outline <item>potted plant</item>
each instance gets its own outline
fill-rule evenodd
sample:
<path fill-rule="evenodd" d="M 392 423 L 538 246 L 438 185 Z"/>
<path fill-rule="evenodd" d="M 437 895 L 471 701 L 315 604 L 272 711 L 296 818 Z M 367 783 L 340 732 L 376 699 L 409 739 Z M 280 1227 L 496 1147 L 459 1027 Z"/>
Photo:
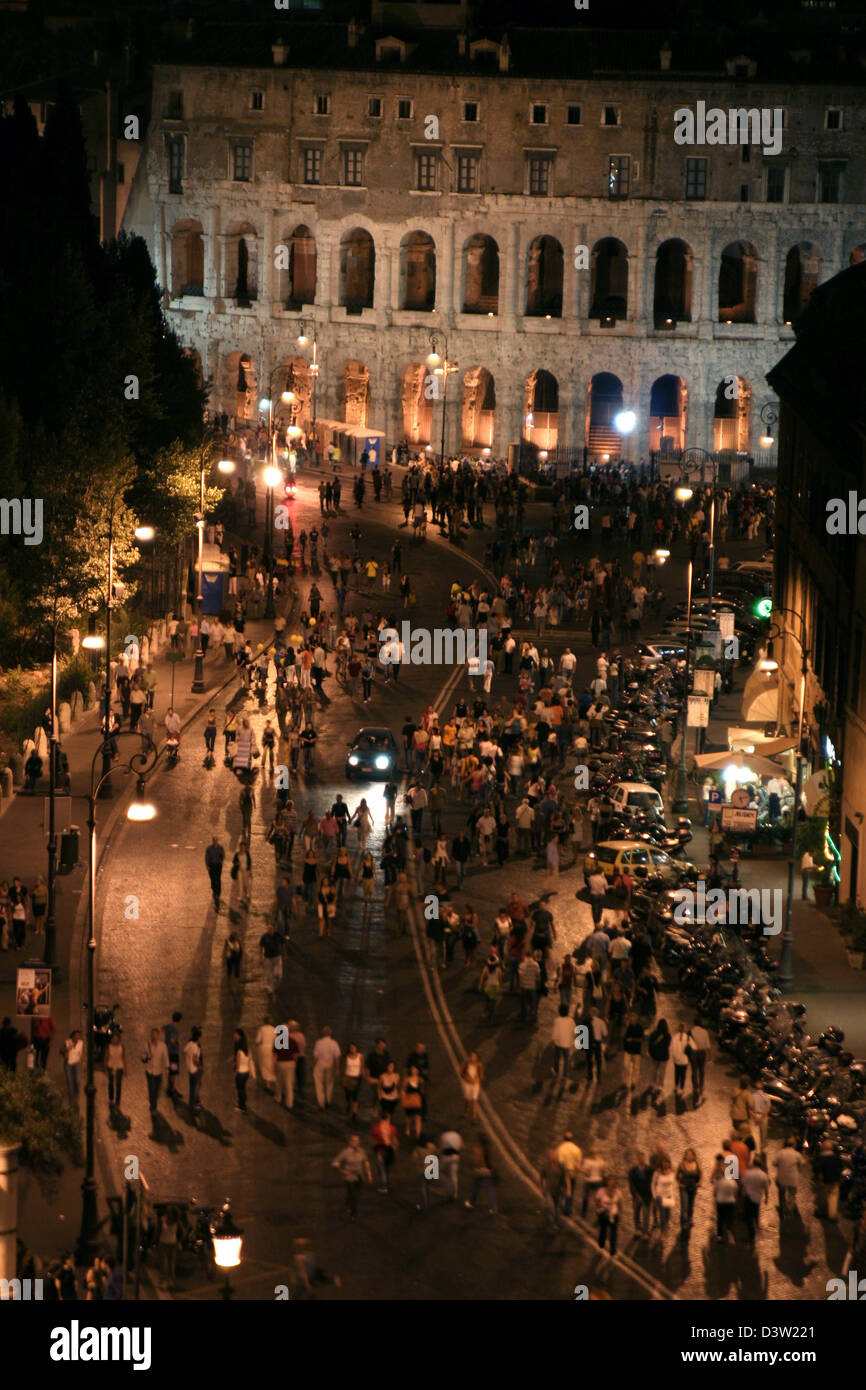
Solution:
<path fill-rule="evenodd" d="M 813 886 L 815 906 L 821 910 L 829 908 L 833 890 L 830 877 L 829 866 L 825 863 L 821 863 L 811 872 L 811 882 Z"/>
<path fill-rule="evenodd" d="M 853 922 L 847 942 L 846 949 L 849 963 L 853 968 L 863 970 L 866 959 L 866 911 L 857 904 L 852 915 Z"/>

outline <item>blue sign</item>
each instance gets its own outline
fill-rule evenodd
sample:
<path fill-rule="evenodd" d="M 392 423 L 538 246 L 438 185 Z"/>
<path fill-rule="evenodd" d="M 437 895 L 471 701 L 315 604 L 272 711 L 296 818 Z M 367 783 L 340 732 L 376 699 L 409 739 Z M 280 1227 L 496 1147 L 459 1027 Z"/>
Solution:
<path fill-rule="evenodd" d="M 223 598 L 223 573 L 212 574 L 204 573 L 202 579 L 203 613 L 210 616 L 219 615 L 224 605 Z"/>
<path fill-rule="evenodd" d="M 366 450 L 368 457 L 368 466 L 372 469 L 378 468 L 380 464 L 380 454 L 381 438 L 378 436 L 369 436 L 364 438 L 362 452 Z"/>
<path fill-rule="evenodd" d="M 723 800 L 723 795 L 720 789 L 714 787 L 709 794 L 708 801 L 710 805 L 719 805 Z"/>

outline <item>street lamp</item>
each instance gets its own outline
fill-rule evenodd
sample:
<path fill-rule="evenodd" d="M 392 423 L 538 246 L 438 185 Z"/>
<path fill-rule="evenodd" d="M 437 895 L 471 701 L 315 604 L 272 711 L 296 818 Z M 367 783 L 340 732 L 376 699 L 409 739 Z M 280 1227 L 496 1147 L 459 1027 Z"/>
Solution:
<path fill-rule="evenodd" d="M 116 771 L 137 776 L 137 797 L 127 810 L 127 818 L 133 822 L 153 819 L 156 809 L 143 799 L 146 779 L 155 767 L 165 746 L 159 750 L 148 736 L 128 730 L 115 734 L 115 739 L 136 738 L 140 749 L 124 764 L 114 764 L 110 738 L 106 737 L 102 746 L 96 750 L 91 763 L 88 803 L 89 867 L 88 896 L 88 927 L 85 1012 L 86 1019 L 85 1150 L 85 1175 L 82 1185 L 82 1218 L 76 1253 L 79 1265 L 90 1265 L 99 1244 L 99 1226 L 96 1197 L 95 1162 L 95 1095 L 93 1029 L 94 1021 L 96 930 L 95 904 L 97 863 L 96 806 L 102 786 Z M 108 771 L 96 779 L 96 762 L 101 753 L 108 761 Z"/>
<path fill-rule="evenodd" d="M 230 1271 L 239 1267 L 242 1259 L 243 1229 L 237 1226 L 231 1214 L 229 1198 L 227 1198 L 216 1221 L 211 1227 L 211 1233 L 214 1252 L 214 1260 L 218 1268 L 225 1271 L 225 1282 L 221 1291 L 221 1297 L 228 1302 L 232 1296 L 234 1291 L 230 1282 Z"/>
<path fill-rule="evenodd" d="M 718 460 L 707 450 L 697 447 L 684 450 L 680 460 L 683 474 L 686 475 L 700 467 L 702 484 L 704 479 L 704 468 L 708 463 L 712 471 L 712 493 L 710 507 L 710 516 L 708 558 L 708 613 L 709 625 L 712 627 L 713 607 L 714 571 L 715 547 L 714 540 L 718 474 Z M 689 489 L 683 488 L 683 492 L 687 491 L 691 494 Z"/>
<path fill-rule="evenodd" d="M 795 884 L 798 828 L 798 818 L 801 801 L 803 774 L 802 746 L 807 678 L 811 653 L 804 641 L 786 628 L 783 634 L 780 627 L 776 635 L 793 637 L 800 647 L 801 659 L 797 745 L 795 754 L 797 761 L 790 853 L 788 867 L 787 898 L 785 912 L 785 920 L 781 944 L 779 984 L 781 989 L 790 992 L 793 988 L 793 942 L 792 915 Z M 766 658 L 759 663 L 760 669 L 770 672 L 779 669 L 779 663 L 774 660 L 771 653 L 772 642 L 771 638 Z M 807 632 L 806 620 L 800 612 L 791 608 L 780 608 L 774 611 L 787 613 L 797 618 L 801 624 L 804 639 Z"/>
<path fill-rule="evenodd" d="M 434 376 L 441 376 L 443 384 L 443 404 L 441 438 L 440 464 L 444 467 L 445 457 L 445 448 L 448 376 L 458 370 L 458 363 L 449 360 L 447 336 L 439 330 L 432 330 L 429 336 L 430 350 L 427 357 L 427 361 L 434 371 Z"/>
<path fill-rule="evenodd" d="M 267 620 L 275 617 L 273 589 L 273 550 L 274 504 L 273 495 L 274 489 L 283 483 L 283 473 L 275 466 L 265 467 L 263 478 L 267 489 L 266 506 L 264 560 L 267 569 L 268 581 L 266 603 L 264 615 Z"/>
<path fill-rule="evenodd" d="M 673 804 L 673 810 L 678 815 L 687 815 L 689 809 L 686 765 L 686 756 L 688 701 L 690 678 L 689 673 L 691 649 L 691 627 L 693 564 L 689 561 L 687 575 L 687 627 L 685 671 L 681 728 L 681 745 L 677 797 Z"/>
<path fill-rule="evenodd" d="M 311 384 L 311 413 L 310 436 L 312 442 L 316 447 L 317 391 L 317 381 L 319 370 L 317 355 L 318 347 L 316 325 L 312 324 L 312 360 L 310 364 Z M 308 340 L 306 321 L 302 320 L 300 324 L 300 330 L 297 340 L 299 347 L 305 347 Z"/>
<path fill-rule="evenodd" d="M 773 402 L 768 402 L 761 408 L 760 418 L 765 427 L 764 432 L 759 439 L 760 447 L 767 448 L 772 447 L 775 442 L 774 428 L 778 420 L 778 411 Z"/>

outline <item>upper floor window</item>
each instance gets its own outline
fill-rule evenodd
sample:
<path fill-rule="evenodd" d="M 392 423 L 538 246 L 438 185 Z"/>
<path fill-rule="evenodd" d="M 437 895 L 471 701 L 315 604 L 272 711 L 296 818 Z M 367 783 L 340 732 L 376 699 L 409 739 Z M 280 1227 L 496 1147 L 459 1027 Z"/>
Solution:
<path fill-rule="evenodd" d="M 398 99 L 397 106 L 397 120 L 407 120 L 412 118 L 413 114 L 413 100 L 406 98 Z"/>
<path fill-rule="evenodd" d="M 467 101 L 463 103 L 463 121 L 469 123 L 476 123 L 479 119 L 479 106 L 477 102 L 473 101 Z"/>
<path fill-rule="evenodd" d="M 252 141 L 238 141 L 232 145 L 232 156 L 233 180 L 247 182 L 251 180 L 252 166 Z"/>
<path fill-rule="evenodd" d="M 530 123 L 537 125 L 546 125 L 548 117 L 548 109 L 546 103 L 535 103 L 531 105 L 530 118 Z"/>
<path fill-rule="evenodd" d="M 325 116 L 331 114 L 331 98 L 329 94 L 323 93 L 318 93 L 315 98 L 315 103 L 314 110 L 316 115 Z"/>
<path fill-rule="evenodd" d="M 308 185 L 317 185 L 321 183 L 322 163 L 323 151 L 319 148 L 311 147 L 303 150 L 303 182 Z"/>
<path fill-rule="evenodd" d="M 261 91 L 252 91 L 250 95 L 250 109 L 254 111 L 263 111 L 264 107 L 264 93 Z"/>
<path fill-rule="evenodd" d="M 580 105 L 572 104 L 568 104 L 566 110 L 566 124 L 572 126 L 579 126 L 581 123 L 581 109 Z"/>
<path fill-rule="evenodd" d="M 602 117 L 601 124 L 605 126 L 619 126 L 621 123 L 621 111 L 616 105 L 604 105 L 602 112 Z"/>
<path fill-rule="evenodd" d="M 184 96 L 182 91 L 170 91 L 168 99 L 166 117 L 168 119 L 182 119 L 184 114 Z"/>
<path fill-rule="evenodd" d="M 432 152 L 417 152 L 415 159 L 415 175 L 416 179 L 415 186 L 418 191 L 435 191 L 437 187 L 438 155 Z"/>
<path fill-rule="evenodd" d="M 361 148 L 344 148 L 343 153 L 343 163 L 344 185 L 351 187 L 360 187 L 365 185 L 365 151 Z"/>
<path fill-rule="evenodd" d="M 706 199 L 707 177 L 707 160 L 703 157 L 695 157 L 686 159 L 686 200 L 702 200 Z"/>
<path fill-rule="evenodd" d="M 382 117 L 382 98 L 372 96 L 368 98 L 367 113 L 369 117 L 378 118 Z"/>
<path fill-rule="evenodd" d="M 550 196 L 552 188 L 553 156 L 548 154 L 529 155 L 528 164 L 528 191 L 531 196 Z"/>
<path fill-rule="evenodd" d="M 608 163 L 608 193 L 610 198 L 615 199 L 627 198 L 629 194 L 630 172 L 630 156 L 610 156 Z"/>
<path fill-rule="evenodd" d="M 766 202 L 771 203 L 784 203 L 786 190 L 786 170 L 784 166 L 775 163 L 768 166 L 766 172 Z"/>
<path fill-rule="evenodd" d="M 477 155 L 466 153 L 458 153 L 456 162 L 457 184 L 457 192 L 464 194 L 473 194 L 478 192 L 478 173 L 479 161 Z"/>
<path fill-rule="evenodd" d="M 842 130 L 843 126 L 843 112 L 842 108 L 833 108 L 825 108 L 825 118 L 824 125 L 826 130 Z"/>
<path fill-rule="evenodd" d="M 169 192 L 174 193 L 181 193 L 184 173 L 184 140 L 182 136 L 172 136 L 167 141 L 167 147 L 169 171 Z"/>
<path fill-rule="evenodd" d="M 835 204 L 841 201 L 842 178 L 844 166 L 841 162 L 819 164 L 818 175 L 818 201 L 822 203 Z"/>

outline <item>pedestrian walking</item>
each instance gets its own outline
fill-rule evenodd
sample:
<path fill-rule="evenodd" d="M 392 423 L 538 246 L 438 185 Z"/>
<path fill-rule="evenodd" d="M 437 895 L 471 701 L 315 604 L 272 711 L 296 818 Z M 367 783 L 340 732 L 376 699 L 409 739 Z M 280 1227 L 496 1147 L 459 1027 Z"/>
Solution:
<path fill-rule="evenodd" d="M 684 1154 L 676 1171 L 676 1182 L 679 1190 L 681 1231 L 684 1236 L 692 1226 L 695 1197 L 702 1178 L 701 1169 L 693 1147 L 685 1148 Z"/>
<path fill-rule="evenodd" d="M 778 1187 L 780 1220 L 784 1220 L 788 1215 L 797 1211 L 797 1192 L 800 1178 L 804 1165 L 804 1160 L 796 1146 L 796 1138 L 790 1134 L 775 1159 L 776 1179 Z"/>
<path fill-rule="evenodd" d="M 271 921 L 267 926 L 265 931 L 260 937 L 259 942 L 264 972 L 265 988 L 268 995 L 272 996 L 282 980 L 283 970 L 283 939 L 276 931 L 275 923 Z"/>
<path fill-rule="evenodd" d="M 816 1208 L 818 1216 L 834 1223 L 838 1218 L 839 1186 L 843 1170 L 843 1164 L 832 1139 L 827 1138 L 821 1141 L 819 1151 L 815 1161 L 816 1197 Z"/>
<path fill-rule="evenodd" d="M 211 843 L 205 851 L 205 863 L 208 871 L 215 910 L 219 910 L 221 895 L 221 881 L 223 865 L 225 857 L 225 851 L 218 837 L 214 836 Z"/>
<path fill-rule="evenodd" d="M 664 1095 L 667 1067 L 670 1055 L 671 1041 L 670 1031 L 666 1020 L 662 1017 L 648 1038 L 648 1053 L 654 1064 L 652 1080 L 652 1087 L 653 1099 L 657 1101 Z"/>
<path fill-rule="evenodd" d="M 723 1243 L 729 1238 L 734 1241 L 733 1223 L 739 1191 L 739 1184 L 733 1177 L 729 1176 L 724 1154 L 716 1154 L 715 1166 L 712 1183 L 713 1194 L 716 1211 L 716 1242 Z"/>
<path fill-rule="evenodd" d="M 180 1217 L 178 1208 L 170 1203 L 160 1215 L 157 1241 L 160 1269 L 167 1290 L 173 1289 L 175 1282 L 176 1259 L 180 1226 Z"/>
<path fill-rule="evenodd" d="M 384 1195 L 390 1191 L 390 1173 L 399 1143 L 398 1131 L 390 1116 L 386 1114 L 376 1120 L 372 1126 L 371 1133 L 377 1174 L 379 1182 L 379 1192 Z"/>
<path fill-rule="evenodd" d="M 697 1020 L 689 1030 L 690 1045 L 687 1049 L 691 1071 L 693 1094 L 693 1103 L 696 1108 L 703 1099 L 706 1065 L 710 1050 L 710 1038 L 708 1032 Z"/>
<path fill-rule="evenodd" d="M 464 1116 L 469 1116 L 473 1121 L 477 1121 L 478 1115 L 478 1105 L 484 1077 L 484 1067 L 476 1051 L 472 1051 L 461 1065 L 460 1074 L 461 1086 L 464 1099 Z"/>
<path fill-rule="evenodd" d="M 201 1110 L 200 1091 L 203 1067 L 203 1055 L 200 1041 L 202 1033 L 201 1027 L 194 1026 L 191 1030 L 189 1039 L 184 1046 L 183 1053 L 184 1064 L 188 1083 L 188 1101 L 190 1112 L 194 1115 Z"/>
<path fill-rule="evenodd" d="M 164 1039 L 168 1054 L 167 1095 L 173 1099 L 176 1095 L 176 1079 L 180 1069 L 180 1037 L 178 1025 L 182 1019 L 181 1012 L 174 1012 L 170 1022 L 163 1026 Z"/>
<path fill-rule="evenodd" d="M 583 1179 L 583 1187 L 581 1215 L 586 1217 L 589 1206 L 607 1179 L 606 1165 L 595 1144 L 591 1144 L 583 1158 L 580 1169 Z"/>
<path fill-rule="evenodd" d="M 256 1032 L 255 1043 L 257 1068 L 260 1082 L 269 1093 L 274 1093 L 276 1078 L 274 1044 L 276 1033 L 272 1015 L 266 1015 L 265 1019 Z"/>
<path fill-rule="evenodd" d="M 598 1224 L 598 1245 L 603 1252 L 607 1243 L 611 1257 L 616 1255 L 618 1225 L 622 1202 L 622 1195 L 615 1177 L 609 1175 L 596 1194 L 596 1205 Z"/>
<path fill-rule="evenodd" d="M 627 1095 L 639 1087 L 642 1053 L 645 1034 L 637 1014 L 631 1010 L 626 1017 L 626 1024 L 623 1034 L 623 1055 L 624 1077 Z"/>
<path fill-rule="evenodd" d="M 569 1009 L 567 1004 L 560 1004 L 557 1017 L 554 1021 L 552 1031 L 552 1041 L 554 1049 L 553 1075 L 558 1076 L 561 1069 L 563 1080 L 567 1079 L 575 1043 L 575 1025 L 573 1020 L 569 1015 Z"/>
<path fill-rule="evenodd" d="M 653 1171 L 644 1152 L 639 1152 L 628 1173 L 629 1190 L 632 1200 L 633 1222 L 636 1235 L 648 1235 L 650 1213 L 653 1199 L 652 1188 Z"/>
<path fill-rule="evenodd" d="M 143 1058 L 148 1092 L 149 1107 L 152 1115 L 156 1113 L 161 1084 L 169 1069 L 169 1059 L 168 1050 L 157 1028 L 152 1028 L 146 1053 Z"/>
<path fill-rule="evenodd" d="M 232 929 L 224 944 L 223 955 L 226 968 L 226 976 L 229 984 L 233 979 L 239 983 L 243 951 L 243 947 L 236 930 Z"/>
<path fill-rule="evenodd" d="M 677 1185 L 670 1158 L 665 1156 L 653 1174 L 651 1188 L 655 1211 L 658 1237 L 661 1241 L 667 1228 L 676 1200 Z"/>
<path fill-rule="evenodd" d="M 235 1028 L 233 1036 L 233 1052 L 230 1060 L 233 1067 L 237 1101 L 234 1108 L 244 1113 L 247 1109 L 246 1100 L 247 1087 L 251 1076 L 255 1080 L 256 1071 L 245 1031 L 241 1028 Z"/>
<path fill-rule="evenodd" d="M 345 1185 L 346 1212 L 352 1219 L 357 1221 L 361 1184 L 363 1179 L 372 1184 L 373 1180 L 369 1160 L 361 1144 L 360 1136 L 354 1134 L 349 1137 L 348 1145 L 339 1153 L 331 1165 L 338 1169 Z"/>
<path fill-rule="evenodd" d="M 341 1080 L 343 1088 L 347 1115 L 352 1124 L 357 1123 L 361 1081 L 363 1073 L 364 1059 L 356 1043 L 350 1041 L 343 1059 Z"/>
<path fill-rule="evenodd" d="M 673 1063 L 674 1069 L 674 1095 L 678 1098 L 684 1095 L 689 1059 L 688 1051 L 689 1045 L 689 1034 L 683 1021 L 679 1021 L 676 1031 L 671 1037 L 670 1048 L 670 1059 Z"/>
<path fill-rule="evenodd" d="M 765 1090 L 763 1081 L 759 1078 L 754 1084 L 751 1091 L 749 1101 L 749 1115 L 751 1130 L 759 1154 L 765 1153 L 767 1148 L 769 1115 L 771 1110 L 771 1101 Z"/>
<path fill-rule="evenodd" d="M 313 1049 L 313 1078 L 318 1107 L 322 1110 L 326 1109 L 331 1103 L 337 1072 L 337 1068 L 341 1055 L 341 1049 L 332 1035 L 330 1027 L 325 1026 Z"/>
<path fill-rule="evenodd" d="M 486 1197 L 490 1214 L 495 1215 L 498 1211 L 496 1193 L 497 1176 L 493 1167 L 486 1141 L 480 1141 L 473 1146 L 473 1180 L 469 1198 L 463 1205 L 468 1209 L 473 1209 L 482 1192 Z"/>
<path fill-rule="evenodd" d="M 759 1154 L 748 1168 L 740 1174 L 743 1198 L 743 1215 L 746 1223 L 749 1243 L 754 1246 L 760 1224 L 760 1207 L 769 1201 L 770 1181 L 765 1168 L 766 1161 L 763 1154 Z"/>
<path fill-rule="evenodd" d="M 84 1043 L 80 1030 L 72 1030 L 64 1045 L 63 1053 L 64 1067 L 68 1094 L 70 1103 L 77 1106 L 80 1092 L 80 1081 L 81 1069 L 84 1053 Z M 4 1020 L 4 1024 L 8 1024 L 9 1020 Z"/>
<path fill-rule="evenodd" d="M 588 1027 L 589 1033 L 587 1048 L 587 1080 L 591 1085 L 594 1071 L 598 1081 L 601 1082 L 601 1076 L 605 1043 L 608 1035 L 607 1024 L 601 1016 L 599 1007 L 591 1007 Z"/>
<path fill-rule="evenodd" d="M 108 1082 L 109 1111 L 120 1110 L 123 1079 L 126 1065 L 125 1050 L 122 1040 L 120 1027 L 113 1030 L 109 1038 L 108 1045 L 106 1049 L 105 1064 Z"/>
<path fill-rule="evenodd" d="M 241 906 L 249 905 L 251 892 L 252 872 L 252 863 L 247 841 L 242 837 L 238 843 L 233 859 L 231 871 L 231 878 L 237 881 L 239 892 L 239 901 Z"/>
<path fill-rule="evenodd" d="M 730 1118 L 734 1128 L 743 1139 L 751 1134 L 750 1112 L 751 1096 L 751 1085 L 748 1078 L 742 1077 L 739 1082 L 738 1088 L 733 1097 L 730 1106 Z"/>
<path fill-rule="evenodd" d="M 440 1157 L 440 1168 L 450 1201 L 457 1201 L 459 1193 L 459 1174 L 461 1155 L 464 1146 L 462 1136 L 455 1130 L 446 1130 L 440 1136 L 438 1145 Z"/>

